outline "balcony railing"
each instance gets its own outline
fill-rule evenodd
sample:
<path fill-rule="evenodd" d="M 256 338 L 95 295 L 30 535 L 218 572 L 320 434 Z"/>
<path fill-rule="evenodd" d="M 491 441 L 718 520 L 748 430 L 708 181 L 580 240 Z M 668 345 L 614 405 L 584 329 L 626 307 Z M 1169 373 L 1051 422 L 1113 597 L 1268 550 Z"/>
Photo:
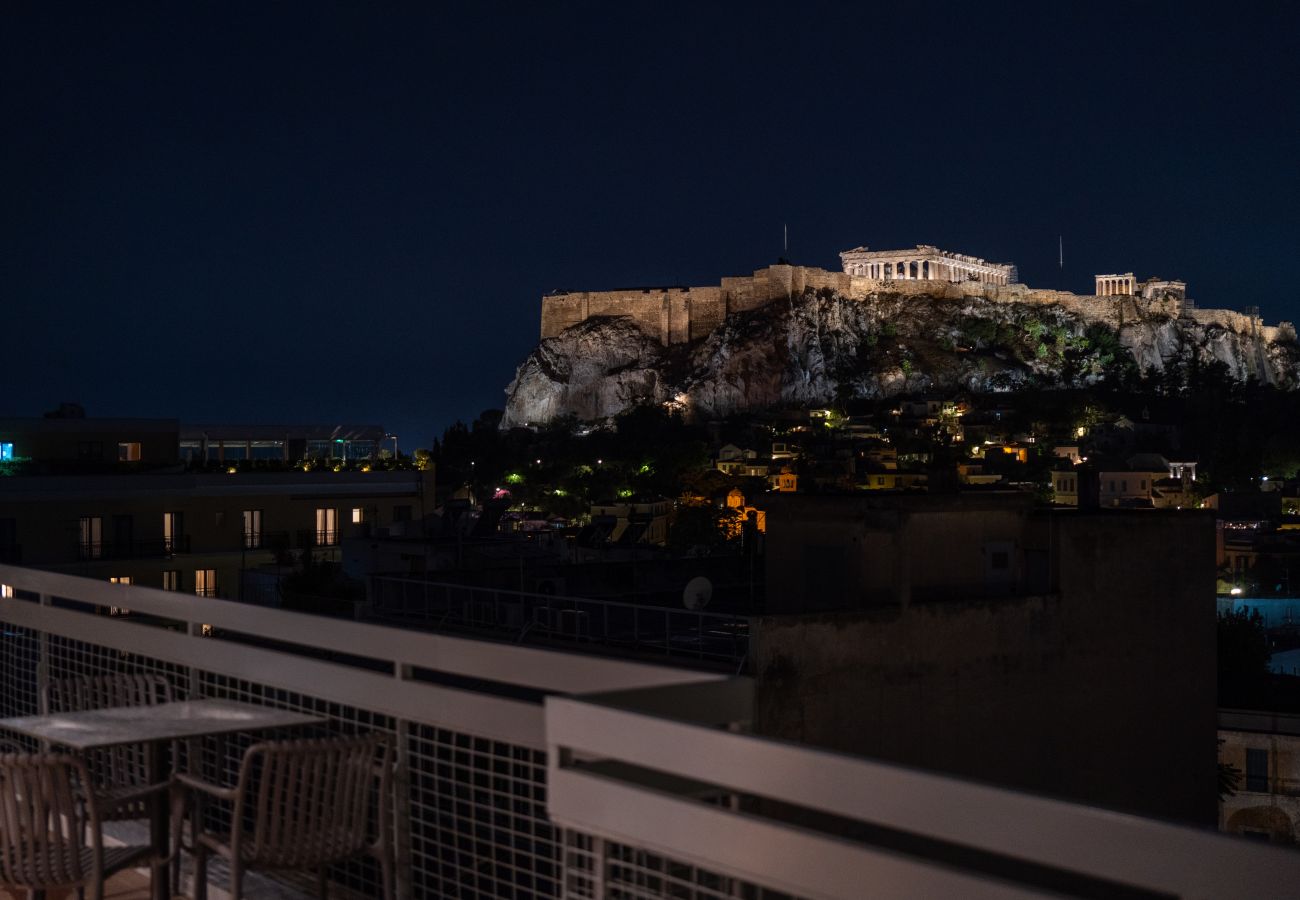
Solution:
<path fill-rule="evenodd" d="M 1 565 L 0 583 L 13 587 L 13 597 L 0 601 L 1 716 L 34 714 L 44 679 L 122 671 L 154 671 L 187 695 L 238 699 L 327 717 L 331 731 L 383 731 L 398 749 L 391 831 L 397 851 L 398 897 L 660 897 L 718 898 L 787 896 L 845 900 L 870 894 L 894 897 L 1028 897 L 1060 894 L 1213 897 L 1279 896 L 1300 882 L 1300 855 L 1232 838 L 740 733 L 753 714 L 753 682 L 660 665 L 335 620 Z M 376 896 L 376 873 L 367 863 L 331 869 L 329 880 L 363 895 Z M 208 757 L 214 777 L 233 777 L 240 746 Z M 122 604 L 133 610 L 128 618 L 99 614 Z"/>
<path fill-rule="evenodd" d="M 340 535 L 337 529 L 313 529 L 299 529 L 296 533 L 297 540 L 295 545 L 300 549 L 310 549 L 320 547 L 338 547 Z"/>
<path fill-rule="evenodd" d="M 190 539 L 188 535 L 180 535 L 175 537 L 140 540 L 89 542 L 83 541 L 78 543 L 78 559 L 84 561 L 103 559 L 112 560 L 167 558 L 179 553 L 188 553 L 190 548 Z"/>
<path fill-rule="evenodd" d="M 750 625 L 748 617 L 659 606 L 559 596 L 436 582 L 392 576 L 372 576 L 369 595 L 374 615 L 384 622 L 417 624 L 436 629 L 495 633 L 516 642 L 540 641 L 598 645 L 632 652 L 718 663 L 734 673 L 743 664 L 748 652 Z"/>

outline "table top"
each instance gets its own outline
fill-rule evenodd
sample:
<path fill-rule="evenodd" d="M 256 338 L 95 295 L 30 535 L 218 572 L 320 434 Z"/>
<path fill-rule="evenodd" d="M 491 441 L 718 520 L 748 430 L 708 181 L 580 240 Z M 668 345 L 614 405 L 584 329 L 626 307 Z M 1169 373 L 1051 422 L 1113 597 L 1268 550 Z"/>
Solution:
<path fill-rule="evenodd" d="M 18 733 L 53 743 L 83 750 L 127 744 L 324 723 L 324 717 L 233 701 L 208 699 L 140 706 L 110 707 L 92 710 L 0 719 L 0 729 Z"/>

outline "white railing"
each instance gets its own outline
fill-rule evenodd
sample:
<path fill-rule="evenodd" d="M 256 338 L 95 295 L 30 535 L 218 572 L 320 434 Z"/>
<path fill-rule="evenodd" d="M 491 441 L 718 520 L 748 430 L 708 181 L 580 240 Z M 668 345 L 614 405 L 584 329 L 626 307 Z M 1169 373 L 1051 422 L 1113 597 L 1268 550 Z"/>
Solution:
<path fill-rule="evenodd" d="M 1055 896 L 1076 889 L 1201 898 L 1300 897 L 1300 854 L 1191 828 L 740 733 L 721 726 L 749 717 L 748 681 L 650 688 L 591 697 L 551 697 L 546 700 L 550 815 L 557 824 L 590 837 L 584 852 L 597 855 L 602 842 L 645 849 L 664 858 L 805 897 L 858 899 L 869 882 L 871 895 L 895 898 Z M 644 875 L 618 856 L 611 869 Z"/>
<path fill-rule="evenodd" d="M 317 712 L 342 729 L 378 729 L 393 734 L 400 752 L 395 826 L 401 896 L 626 897 L 685 896 L 694 900 L 784 894 L 807 898 L 1040 896 L 1078 889 L 1195 897 L 1300 897 L 1300 855 L 1181 827 L 745 734 L 753 703 L 753 682 L 663 666 L 368 625 L 0 565 L 0 623 L 0 685 L 5 715 L 33 711 L 40 679 L 124 668 L 159 670 L 200 696 L 226 696 Z M 374 890 L 367 871 L 340 868 L 331 877 L 364 892 Z M 98 614 L 113 605 L 133 611 L 125 618 Z"/>
<path fill-rule="evenodd" d="M 0 566 L 0 715 L 36 714 L 40 687 L 45 679 L 125 670 L 158 672 L 192 696 L 224 697 L 296 709 L 327 717 L 333 730 L 379 730 L 390 734 L 398 750 L 397 801 L 394 806 L 400 897 L 471 896 L 554 897 L 560 893 L 560 836 L 545 815 L 545 738 L 541 694 L 582 692 L 601 686 L 630 687 L 709 680 L 719 676 L 663 666 L 377 626 L 8 566 Z M 333 880 L 373 895 L 375 873 L 354 867 L 333 872 Z M 233 779 L 238 753 L 222 753 L 226 771 L 214 775 Z M 113 606 L 131 610 L 128 616 L 101 615 Z"/>
<path fill-rule="evenodd" d="M 142 587 L 124 586 L 63 574 L 0 566 L 0 583 L 38 596 L 38 604 L 11 603 L 0 606 L 0 621 L 203 670 L 251 680 L 404 719 L 422 721 L 431 717 L 440 725 L 536 747 L 544 746 L 541 706 L 412 680 L 415 669 L 549 692 L 581 693 L 595 686 L 616 688 L 708 680 L 716 676 L 638 662 L 578 655 L 339 620 Z M 333 662 L 287 655 L 286 651 L 203 637 L 204 625 L 215 631 L 340 654 L 383 664 L 391 676 Z M 124 617 L 104 618 L 89 611 L 55 606 L 56 597 L 99 608 L 128 607 L 136 621 Z M 178 624 L 177 630 L 143 627 L 139 620 L 146 615 Z"/>

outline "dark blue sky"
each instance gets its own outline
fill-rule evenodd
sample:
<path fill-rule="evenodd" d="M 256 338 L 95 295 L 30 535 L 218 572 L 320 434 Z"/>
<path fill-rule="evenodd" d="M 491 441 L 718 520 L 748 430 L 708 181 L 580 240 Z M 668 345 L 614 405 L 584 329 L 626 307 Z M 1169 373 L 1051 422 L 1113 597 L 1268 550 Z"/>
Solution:
<path fill-rule="evenodd" d="M 0 15 L 0 180 L 0 316 L 8 385 L 0 414 L 36 415 L 64 400 L 80 400 L 92 415 L 176 415 L 189 421 L 369 421 L 397 430 L 405 448 L 427 443 L 450 422 L 500 404 L 515 367 L 537 339 L 540 295 L 550 289 L 709 282 L 773 262 L 787 221 L 794 261 L 835 268 L 838 251 L 861 243 L 882 249 L 922 242 L 1018 264 L 1024 282 L 1055 287 L 1057 234 L 1065 237 L 1065 288 L 1088 292 L 1097 270 L 1184 278 L 1201 306 L 1259 304 L 1266 319 L 1300 318 L 1294 268 L 1300 231 L 1300 14 L 1294 4 L 864 4 L 465 4 L 41 4 L 8 4 Z"/>

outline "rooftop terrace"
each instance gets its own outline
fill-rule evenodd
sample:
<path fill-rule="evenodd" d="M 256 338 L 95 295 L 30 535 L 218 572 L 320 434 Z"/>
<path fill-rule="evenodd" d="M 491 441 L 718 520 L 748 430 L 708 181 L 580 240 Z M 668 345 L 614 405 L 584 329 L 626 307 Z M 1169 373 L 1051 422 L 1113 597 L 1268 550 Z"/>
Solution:
<path fill-rule="evenodd" d="M 673 666 L 347 622 L 1 565 L 0 716 L 35 714 L 39 687 L 45 679 L 123 671 L 155 671 L 187 695 L 242 700 L 325 715 L 333 732 L 382 730 L 398 747 L 393 814 L 399 897 L 859 898 L 866 890 L 888 897 L 1172 896 L 1195 897 L 1300 896 L 1300 855 L 1193 829 L 777 741 L 749 733 L 754 688 L 750 680 Z M 332 870 L 338 891 L 375 896 L 376 873 L 364 863 Z M 217 757 L 229 778 L 237 753 Z M 111 607 L 132 609 L 128 617 L 107 615 Z"/>

